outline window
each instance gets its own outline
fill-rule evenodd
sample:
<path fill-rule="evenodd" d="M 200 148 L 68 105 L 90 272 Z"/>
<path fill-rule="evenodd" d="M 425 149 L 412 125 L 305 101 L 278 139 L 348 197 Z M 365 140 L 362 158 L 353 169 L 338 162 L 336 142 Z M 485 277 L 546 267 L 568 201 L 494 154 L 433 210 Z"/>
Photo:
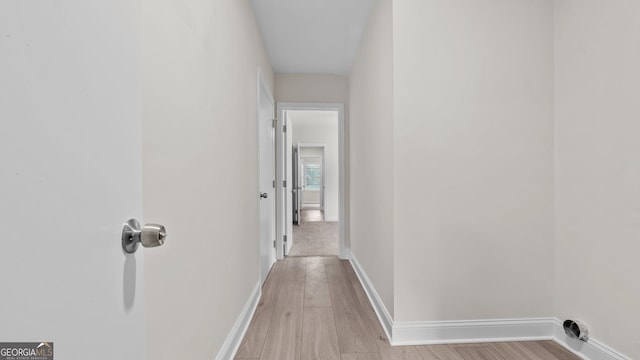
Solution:
<path fill-rule="evenodd" d="M 304 166 L 305 184 L 306 190 L 315 190 L 319 191 L 321 184 L 321 169 L 320 164 L 310 163 L 305 163 Z"/>

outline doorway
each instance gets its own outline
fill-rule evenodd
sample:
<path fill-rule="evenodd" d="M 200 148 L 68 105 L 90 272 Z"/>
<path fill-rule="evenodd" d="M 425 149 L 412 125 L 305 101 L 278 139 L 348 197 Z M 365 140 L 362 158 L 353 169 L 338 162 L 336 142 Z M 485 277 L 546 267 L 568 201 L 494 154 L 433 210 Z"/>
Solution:
<path fill-rule="evenodd" d="M 291 253 L 296 243 L 296 231 L 307 222 L 315 223 L 317 232 L 323 225 L 335 225 L 332 254 L 344 259 L 348 259 L 348 250 L 345 241 L 345 226 L 344 219 L 345 209 L 344 190 L 345 186 L 344 153 L 344 104 L 278 103 L 277 110 L 278 121 L 277 142 L 277 182 L 280 186 L 277 192 L 277 256 L 279 260 L 288 255 L 329 255 L 325 253 Z"/>
<path fill-rule="evenodd" d="M 325 176 L 326 144 L 303 144 L 298 142 L 294 144 L 288 144 L 284 146 L 293 146 L 293 156 L 291 160 L 292 166 L 286 168 L 287 173 L 291 168 L 293 204 L 292 216 L 294 225 L 302 225 L 307 222 L 325 221 L 326 185 Z M 338 201 L 338 194 L 334 189 L 337 182 L 337 151 L 331 151 L 329 162 L 332 166 L 329 172 L 331 180 L 331 217 L 329 221 L 338 221 L 336 205 Z M 330 121 L 317 129 L 313 129 L 314 136 L 322 136 L 337 137 L 337 115 L 334 129 Z M 290 133 L 309 132 L 308 128 L 294 120 L 298 114 L 290 114 L 292 124 Z M 293 137 L 295 143 L 296 136 Z"/>
<path fill-rule="evenodd" d="M 265 281 L 270 270 L 276 260 L 275 197 L 275 156 L 274 103 L 273 99 L 259 71 L 258 72 L 258 105 L 257 109 L 258 135 L 258 158 L 259 162 L 258 177 L 258 194 L 259 222 L 258 226 L 259 252 L 259 264 L 261 284 Z"/>

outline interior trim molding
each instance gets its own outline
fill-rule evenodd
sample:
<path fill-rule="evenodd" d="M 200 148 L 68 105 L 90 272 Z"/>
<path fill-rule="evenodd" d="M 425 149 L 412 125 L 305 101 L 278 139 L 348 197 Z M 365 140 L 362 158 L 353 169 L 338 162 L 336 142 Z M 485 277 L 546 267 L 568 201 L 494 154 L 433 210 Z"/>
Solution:
<path fill-rule="evenodd" d="M 520 341 L 552 340 L 555 318 L 523 318 L 521 319 L 498 319 L 486 320 L 452 321 L 410 322 L 394 322 L 392 329 L 392 345 L 423 345 L 465 343 Z"/>
<path fill-rule="evenodd" d="M 350 253 L 349 260 L 373 307 L 380 323 L 390 341 L 393 346 L 410 345 L 423 345 L 467 343 L 550 340 L 554 341 L 581 358 L 587 360 L 632 360 L 629 357 L 593 338 L 585 342 L 570 338 L 564 333 L 561 320 L 554 317 L 536 318 L 526 318 L 456 321 L 404 322 L 394 322 L 364 270 L 354 255 Z"/>
<path fill-rule="evenodd" d="M 338 191 L 339 195 L 338 204 L 339 231 L 338 236 L 339 254 L 339 258 L 345 260 L 349 259 L 349 253 L 347 235 L 348 212 L 347 211 L 346 177 L 347 173 L 346 168 L 347 157 L 346 146 L 345 103 L 338 103 L 286 102 L 276 102 L 276 111 L 277 125 L 281 130 L 281 126 L 286 125 L 286 111 L 299 110 L 329 110 L 338 112 L 338 158 L 339 176 Z M 283 243 L 283 236 L 288 234 L 291 230 L 289 225 L 286 220 L 287 214 L 284 189 L 277 192 L 276 198 L 277 208 L 276 213 L 280 216 L 282 221 L 277 221 L 276 232 L 276 239 L 277 243 L 276 256 L 278 260 L 282 259 L 285 253 Z M 285 148 L 286 141 L 283 131 L 276 131 L 276 142 L 277 146 L 276 155 L 277 159 L 283 159 L 286 153 Z M 285 173 L 282 161 L 276 161 L 276 183 L 279 184 L 285 179 Z M 288 242 L 287 252 L 292 243 Z"/>
<path fill-rule="evenodd" d="M 554 331 L 554 340 L 565 348 L 583 359 L 592 360 L 631 360 L 631 358 L 609 347 L 596 339 L 591 338 L 586 342 L 571 338 L 566 335 L 563 328 L 561 320 L 555 318 Z"/>
<path fill-rule="evenodd" d="M 261 294 L 261 284 L 259 279 L 242 311 L 238 317 L 235 323 L 217 355 L 214 359 L 219 360 L 224 360 L 233 359 L 240 345 L 249 326 L 250 322 L 257 307 Z"/>
<path fill-rule="evenodd" d="M 392 336 L 393 320 L 373 285 L 362 268 L 360 264 L 352 253 L 349 255 L 349 260 L 368 298 L 374 309 L 380 323 L 387 337 L 391 343 Z"/>

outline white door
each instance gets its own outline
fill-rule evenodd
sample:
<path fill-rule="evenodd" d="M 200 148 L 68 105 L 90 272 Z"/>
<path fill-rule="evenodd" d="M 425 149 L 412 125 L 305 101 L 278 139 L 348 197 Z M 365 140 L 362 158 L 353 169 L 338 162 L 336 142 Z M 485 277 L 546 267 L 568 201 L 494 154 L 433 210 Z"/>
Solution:
<path fill-rule="evenodd" d="M 287 242 L 285 245 L 285 249 L 284 253 L 286 254 L 290 248 L 294 240 L 293 237 L 294 210 L 294 201 L 297 201 L 297 196 L 295 194 L 293 175 L 294 173 L 293 169 L 295 165 L 293 161 L 294 152 L 293 149 L 293 128 L 291 120 L 289 117 L 285 117 L 287 133 L 286 134 L 285 152 L 286 176 L 286 194 L 290 196 L 286 196 L 286 232 Z M 295 221 L 297 224 L 297 217 Z"/>
<path fill-rule="evenodd" d="M 301 154 L 302 149 L 299 141 L 296 146 L 295 161 L 296 170 L 295 174 L 296 180 L 295 179 L 296 187 L 296 210 L 298 214 L 298 225 L 302 225 L 303 221 L 302 216 L 302 211 L 304 187 L 304 175 Z"/>
<path fill-rule="evenodd" d="M 326 192 L 326 183 L 325 181 L 326 177 L 325 172 L 326 166 L 325 168 L 326 162 L 326 149 L 323 145 L 322 150 L 322 155 L 321 159 L 322 159 L 320 166 L 321 166 L 321 180 L 320 207 L 324 214 L 326 214 L 325 208 Z"/>
<path fill-rule="evenodd" d="M 281 119 L 276 128 L 276 140 L 277 144 L 276 159 L 276 170 L 278 173 L 276 177 L 276 185 L 277 190 L 276 203 L 278 223 L 277 224 L 277 243 L 276 256 L 281 259 L 286 253 L 287 244 L 291 241 L 292 227 L 293 221 L 298 222 L 293 216 L 293 202 L 295 198 L 294 193 L 292 193 L 293 184 L 292 177 L 292 158 L 293 154 L 292 137 L 293 129 L 291 125 L 291 121 L 285 111 L 277 111 Z"/>
<path fill-rule="evenodd" d="M 101 2 L 98 7 L 95 2 L 57 0 L 52 2 L 0 1 L 0 135 L 0 305 L 0 342 L 53 342 L 54 359 L 144 360 L 143 263 L 145 249 L 140 248 L 134 255 L 124 255 L 121 245 L 122 224 L 130 218 L 142 219 L 141 137 L 135 74 L 135 34 L 131 16 L 136 8 L 124 0 Z"/>
<path fill-rule="evenodd" d="M 294 145 L 292 155 L 292 179 L 293 188 L 292 193 L 293 197 L 292 201 L 293 205 L 293 224 L 300 225 L 300 212 L 298 208 L 299 202 L 298 200 L 300 195 L 299 188 L 299 178 L 298 153 L 299 149 Z"/>
<path fill-rule="evenodd" d="M 273 118 L 274 120 L 274 103 L 260 76 L 259 77 L 258 125 L 259 137 L 259 210 L 260 274 L 262 282 L 264 282 L 276 258 L 275 247 L 275 242 L 276 238 L 275 231 L 275 160 L 274 131 Z"/>

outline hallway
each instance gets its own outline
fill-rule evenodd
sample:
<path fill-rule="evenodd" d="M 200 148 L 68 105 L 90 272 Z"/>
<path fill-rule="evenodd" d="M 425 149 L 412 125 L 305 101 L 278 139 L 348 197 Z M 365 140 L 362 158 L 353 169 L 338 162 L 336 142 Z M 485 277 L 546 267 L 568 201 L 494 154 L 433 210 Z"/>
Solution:
<path fill-rule="evenodd" d="M 640 140 L 640 1 L 560 0 L 489 1 L 401 0 L 24 1 L 0 1 L 0 145 L 1 251 L 0 354 L 15 342 L 53 342 L 56 360 L 124 360 L 235 359 L 276 359 L 566 359 L 573 358 L 555 344 L 589 360 L 640 360 L 640 285 Z M 325 212 L 319 218 L 338 223 L 338 256 L 358 264 L 356 273 L 367 279 L 363 290 L 349 265 L 328 252 L 293 250 L 295 255 L 280 261 L 295 244 L 292 210 L 313 204 Z M 464 343 L 551 339 L 556 342 L 426 346 L 390 348 L 386 334 L 397 344 Z M 575 340 L 562 329 L 566 319 L 588 324 L 589 341 Z M 333 137 L 321 139 L 319 122 L 332 124 Z M 380 323 L 364 294 L 376 293 L 374 309 L 384 316 Z M 337 111 L 337 121 L 314 116 Z M 300 176 L 294 195 L 293 161 Z M 109 346 L 96 347 L 96 339 L 109 339 Z"/>
<path fill-rule="evenodd" d="M 527 342 L 391 347 L 360 283 L 350 264 L 335 257 L 289 257 L 275 264 L 263 288 L 263 293 L 253 318 L 237 353 L 235 359 L 268 360 L 312 360 L 316 359 L 337 360 L 537 360 L 569 360 L 580 359 L 551 341 Z"/>

